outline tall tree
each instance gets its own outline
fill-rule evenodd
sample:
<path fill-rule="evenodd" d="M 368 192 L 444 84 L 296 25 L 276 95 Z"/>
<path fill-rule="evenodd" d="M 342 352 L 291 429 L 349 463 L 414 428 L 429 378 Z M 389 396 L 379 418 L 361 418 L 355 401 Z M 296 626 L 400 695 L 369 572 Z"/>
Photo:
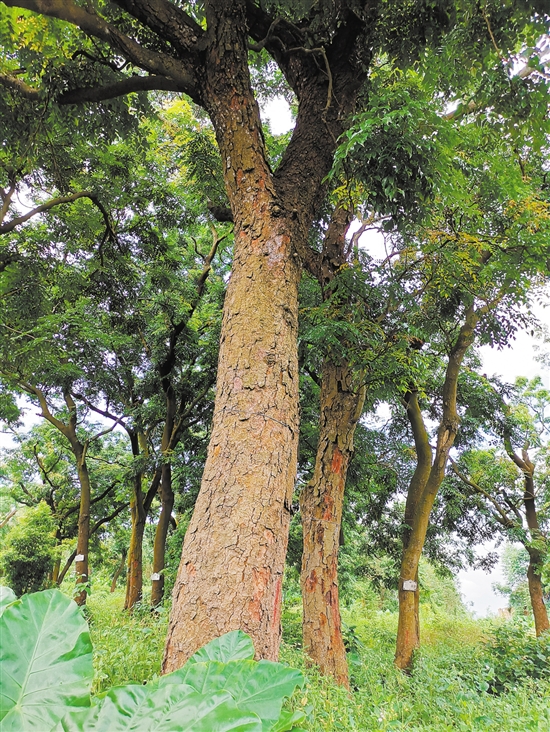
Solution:
<path fill-rule="evenodd" d="M 501 394 L 497 394 L 500 414 L 485 413 L 491 416 L 490 422 L 485 421 L 484 427 L 488 435 L 494 433 L 501 442 L 500 451 L 494 448 L 465 451 L 458 461 L 452 463 L 452 469 L 458 481 L 454 481 L 455 486 L 459 485 L 477 505 L 486 521 L 510 540 L 520 542 L 524 546 L 529 558 L 527 576 L 529 592 L 537 637 L 550 628 L 544 596 L 541 574 L 547 556 L 548 454 L 548 436 L 550 395 L 538 377 L 532 380 L 518 379 L 510 404 Z"/>
<path fill-rule="evenodd" d="M 297 294 L 301 265 L 316 256 L 308 246 L 309 230 L 322 205 L 337 139 L 345 128 L 374 51 L 380 47 L 411 58 L 427 41 L 438 38 L 442 27 L 452 27 L 462 6 L 447 1 L 437 5 L 344 1 L 316 3 L 258 3 L 248 0 L 213 0 L 181 6 L 168 1 L 121 0 L 115 5 L 100 2 L 88 10 L 74 3 L 37 0 L 8 0 L 7 6 L 23 8 L 66 22 L 98 40 L 114 71 L 110 83 L 99 86 L 88 78 L 79 86 L 68 79 L 58 97 L 59 102 L 95 101 L 136 90 L 161 89 L 184 92 L 208 112 L 216 133 L 235 230 L 234 264 L 225 302 L 213 429 L 201 490 L 184 545 L 180 571 L 176 586 L 163 670 L 179 667 L 206 639 L 238 626 L 252 634 L 258 657 L 275 658 L 279 652 L 281 584 L 296 463 L 298 431 Z M 275 173 L 271 172 L 263 138 L 258 107 L 250 84 L 249 53 L 265 50 L 273 57 L 299 102 L 295 130 Z M 498 13 L 490 33 L 506 46 L 511 39 L 510 13 L 528 18 L 537 6 L 523 3 L 516 9 Z M 28 96 L 39 93 L 37 75 L 21 78 L 8 73 L 7 83 Z M 120 71 L 119 58 L 140 72 L 131 76 Z M 466 9 L 479 16 L 474 3 Z"/>

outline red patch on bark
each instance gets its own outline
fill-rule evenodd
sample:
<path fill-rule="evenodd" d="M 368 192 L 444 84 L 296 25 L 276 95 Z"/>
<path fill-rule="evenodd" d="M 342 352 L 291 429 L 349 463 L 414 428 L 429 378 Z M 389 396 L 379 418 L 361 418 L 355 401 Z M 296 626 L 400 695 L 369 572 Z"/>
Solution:
<path fill-rule="evenodd" d="M 238 169 L 236 175 L 236 182 L 238 186 L 240 186 L 244 177 L 244 174 L 242 169 Z"/>
<path fill-rule="evenodd" d="M 311 592 L 316 588 L 318 581 L 317 576 L 315 570 L 311 570 L 313 571 L 311 572 L 306 580 L 305 587 L 306 587 L 306 591 Z"/>
<path fill-rule="evenodd" d="M 253 575 L 253 585 L 254 589 L 253 598 L 248 604 L 249 612 L 253 619 L 259 622 L 261 620 L 262 610 L 262 602 L 271 574 L 271 573 L 267 568 L 257 569 L 252 569 Z"/>
<path fill-rule="evenodd" d="M 195 566 L 193 564 L 189 563 L 186 566 L 187 572 L 190 577 L 194 577 L 195 576 L 197 571 Z"/>
<path fill-rule="evenodd" d="M 329 495 L 325 495 L 324 500 L 325 508 L 322 516 L 323 520 L 328 521 L 332 519 L 333 515 L 334 499 Z"/>
<path fill-rule="evenodd" d="M 343 467 L 344 459 L 343 455 L 337 446 L 334 449 L 332 460 L 331 467 L 332 472 L 339 475 Z"/>

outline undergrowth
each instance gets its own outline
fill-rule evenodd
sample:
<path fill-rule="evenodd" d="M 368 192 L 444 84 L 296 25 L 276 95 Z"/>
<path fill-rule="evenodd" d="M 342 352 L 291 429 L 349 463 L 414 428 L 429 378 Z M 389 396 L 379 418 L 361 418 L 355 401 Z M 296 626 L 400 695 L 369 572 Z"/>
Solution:
<path fill-rule="evenodd" d="M 422 649 L 417 653 L 413 675 L 407 676 L 395 669 L 393 662 L 397 617 L 395 613 L 376 610 L 358 603 L 343 611 L 344 626 L 350 669 L 352 692 L 348 693 L 307 665 L 301 648 L 300 613 L 297 605 L 286 607 L 283 616 L 284 641 L 281 650 L 281 661 L 305 671 L 308 683 L 292 704 L 312 709 L 308 730 L 312 732 L 456 732 L 548 732 L 550 728 L 550 681 L 529 674 L 529 661 L 519 673 L 517 658 L 530 652 L 533 640 L 528 630 L 499 625 L 493 621 L 475 621 L 465 614 L 448 616 L 425 607 L 422 619 Z M 89 599 L 92 639 L 96 650 L 94 692 L 98 693 L 109 686 L 132 680 L 142 682 L 159 674 L 168 613 L 151 613 L 144 607 L 131 614 L 122 612 L 123 596 L 97 590 Z M 507 634 L 515 639 L 507 666 L 504 640 Z M 508 678 L 501 670 L 498 688 L 494 684 L 498 667 L 514 669 Z M 495 642 L 500 649 L 498 659 L 495 653 Z"/>

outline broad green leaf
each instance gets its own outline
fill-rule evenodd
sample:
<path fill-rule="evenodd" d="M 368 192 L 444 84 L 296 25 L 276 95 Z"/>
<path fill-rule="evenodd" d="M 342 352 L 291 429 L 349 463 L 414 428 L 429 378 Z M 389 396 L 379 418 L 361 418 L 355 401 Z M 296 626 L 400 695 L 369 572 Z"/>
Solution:
<path fill-rule="evenodd" d="M 243 659 L 253 659 L 254 655 L 254 647 L 252 641 L 249 636 L 241 630 L 232 631 L 212 640 L 195 653 L 187 662 L 187 664 L 208 661 L 210 660 L 224 662 L 222 663 Z"/>
<path fill-rule="evenodd" d="M 24 596 L 6 608 L 0 619 L 0 662 L 2 670 L 2 686 L 0 692 L 0 725 L 2 732 L 49 731 L 66 712 L 68 708 L 90 706 L 89 692 L 93 675 L 92 662 L 92 649 L 87 624 L 75 603 L 57 590 L 53 589 Z"/>
<path fill-rule="evenodd" d="M 190 685 L 199 692 L 204 694 L 224 689 L 230 693 L 239 708 L 257 714 L 262 720 L 262 730 L 270 730 L 281 714 L 281 709 L 284 698 L 291 696 L 297 686 L 302 686 L 304 678 L 301 672 L 277 663 L 266 661 L 239 660 L 222 663 L 213 661 L 188 664 L 181 669 L 159 679 L 159 686 L 182 683 Z"/>
<path fill-rule="evenodd" d="M 307 721 L 307 714 L 302 710 L 297 710 L 293 711 L 283 710 L 275 725 L 269 728 L 270 732 L 301 732 L 295 725 L 300 724 Z"/>
<path fill-rule="evenodd" d="M 7 606 L 14 602 L 17 598 L 14 592 L 10 588 L 6 587 L 0 586 L 0 615 L 3 613 Z"/>
<path fill-rule="evenodd" d="M 99 701 L 98 705 L 89 709 L 69 713 L 57 726 L 53 732 L 261 732 L 262 726 L 257 715 L 238 709 L 229 693 L 221 691 L 205 694 L 199 693 L 187 684 L 169 684 L 159 688 L 130 684 L 110 689 Z"/>

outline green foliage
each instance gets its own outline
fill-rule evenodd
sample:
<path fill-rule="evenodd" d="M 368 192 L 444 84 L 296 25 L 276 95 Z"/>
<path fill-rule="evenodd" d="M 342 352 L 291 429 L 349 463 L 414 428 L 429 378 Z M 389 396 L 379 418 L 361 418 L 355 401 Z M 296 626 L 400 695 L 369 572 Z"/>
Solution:
<path fill-rule="evenodd" d="M 92 647 L 86 622 L 76 605 L 58 590 L 48 590 L 27 595 L 8 606 L 0 618 L 0 637 L 2 641 L 2 688 L 0 692 L 0 724 L 3 732 L 25 732 L 32 729 L 51 730 L 66 712 L 76 708 L 89 706 L 89 688 L 92 678 Z"/>
<path fill-rule="evenodd" d="M 498 692 L 515 687 L 529 679 L 543 679 L 550 680 L 550 633 L 545 633 L 537 639 L 525 622 L 518 621 L 504 623 L 495 629 L 493 638 L 488 644 L 494 677 L 487 680 L 492 691 Z"/>
<path fill-rule="evenodd" d="M 0 556 L 0 564 L 5 582 L 10 585 L 17 595 L 40 590 L 46 582 L 48 573 L 51 569 L 54 560 L 55 540 L 54 534 L 55 526 L 50 509 L 43 500 L 36 506 L 28 509 L 10 529 L 3 541 L 3 546 Z"/>
<path fill-rule="evenodd" d="M 129 684 L 112 688 L 92 701 L 89 692 L 92 677 L 91 644 L 86 623 L 76 605 L 58 590 L 48 590 L 28 596 L 7 606 L 0 620 L 0 633 L 4 649 L 2 657 L 3 686 L 0 698 L 0 719 L 3 731 L 24 732 L 37 728 L 59 732 L 82 732 L 91 731 L 118 732 L 123 730 L 171 732 L 231 732 L 285 732 L 294 729 L 307 718 L 305 713 L 282 711 L 282 701 L 304 682 L 301 672 L 267 661 L 255 662 L 252 642 L 243 632 L 235 631 L 213 640 L 191 658 L 183 668 L 145 685 Z"/>

